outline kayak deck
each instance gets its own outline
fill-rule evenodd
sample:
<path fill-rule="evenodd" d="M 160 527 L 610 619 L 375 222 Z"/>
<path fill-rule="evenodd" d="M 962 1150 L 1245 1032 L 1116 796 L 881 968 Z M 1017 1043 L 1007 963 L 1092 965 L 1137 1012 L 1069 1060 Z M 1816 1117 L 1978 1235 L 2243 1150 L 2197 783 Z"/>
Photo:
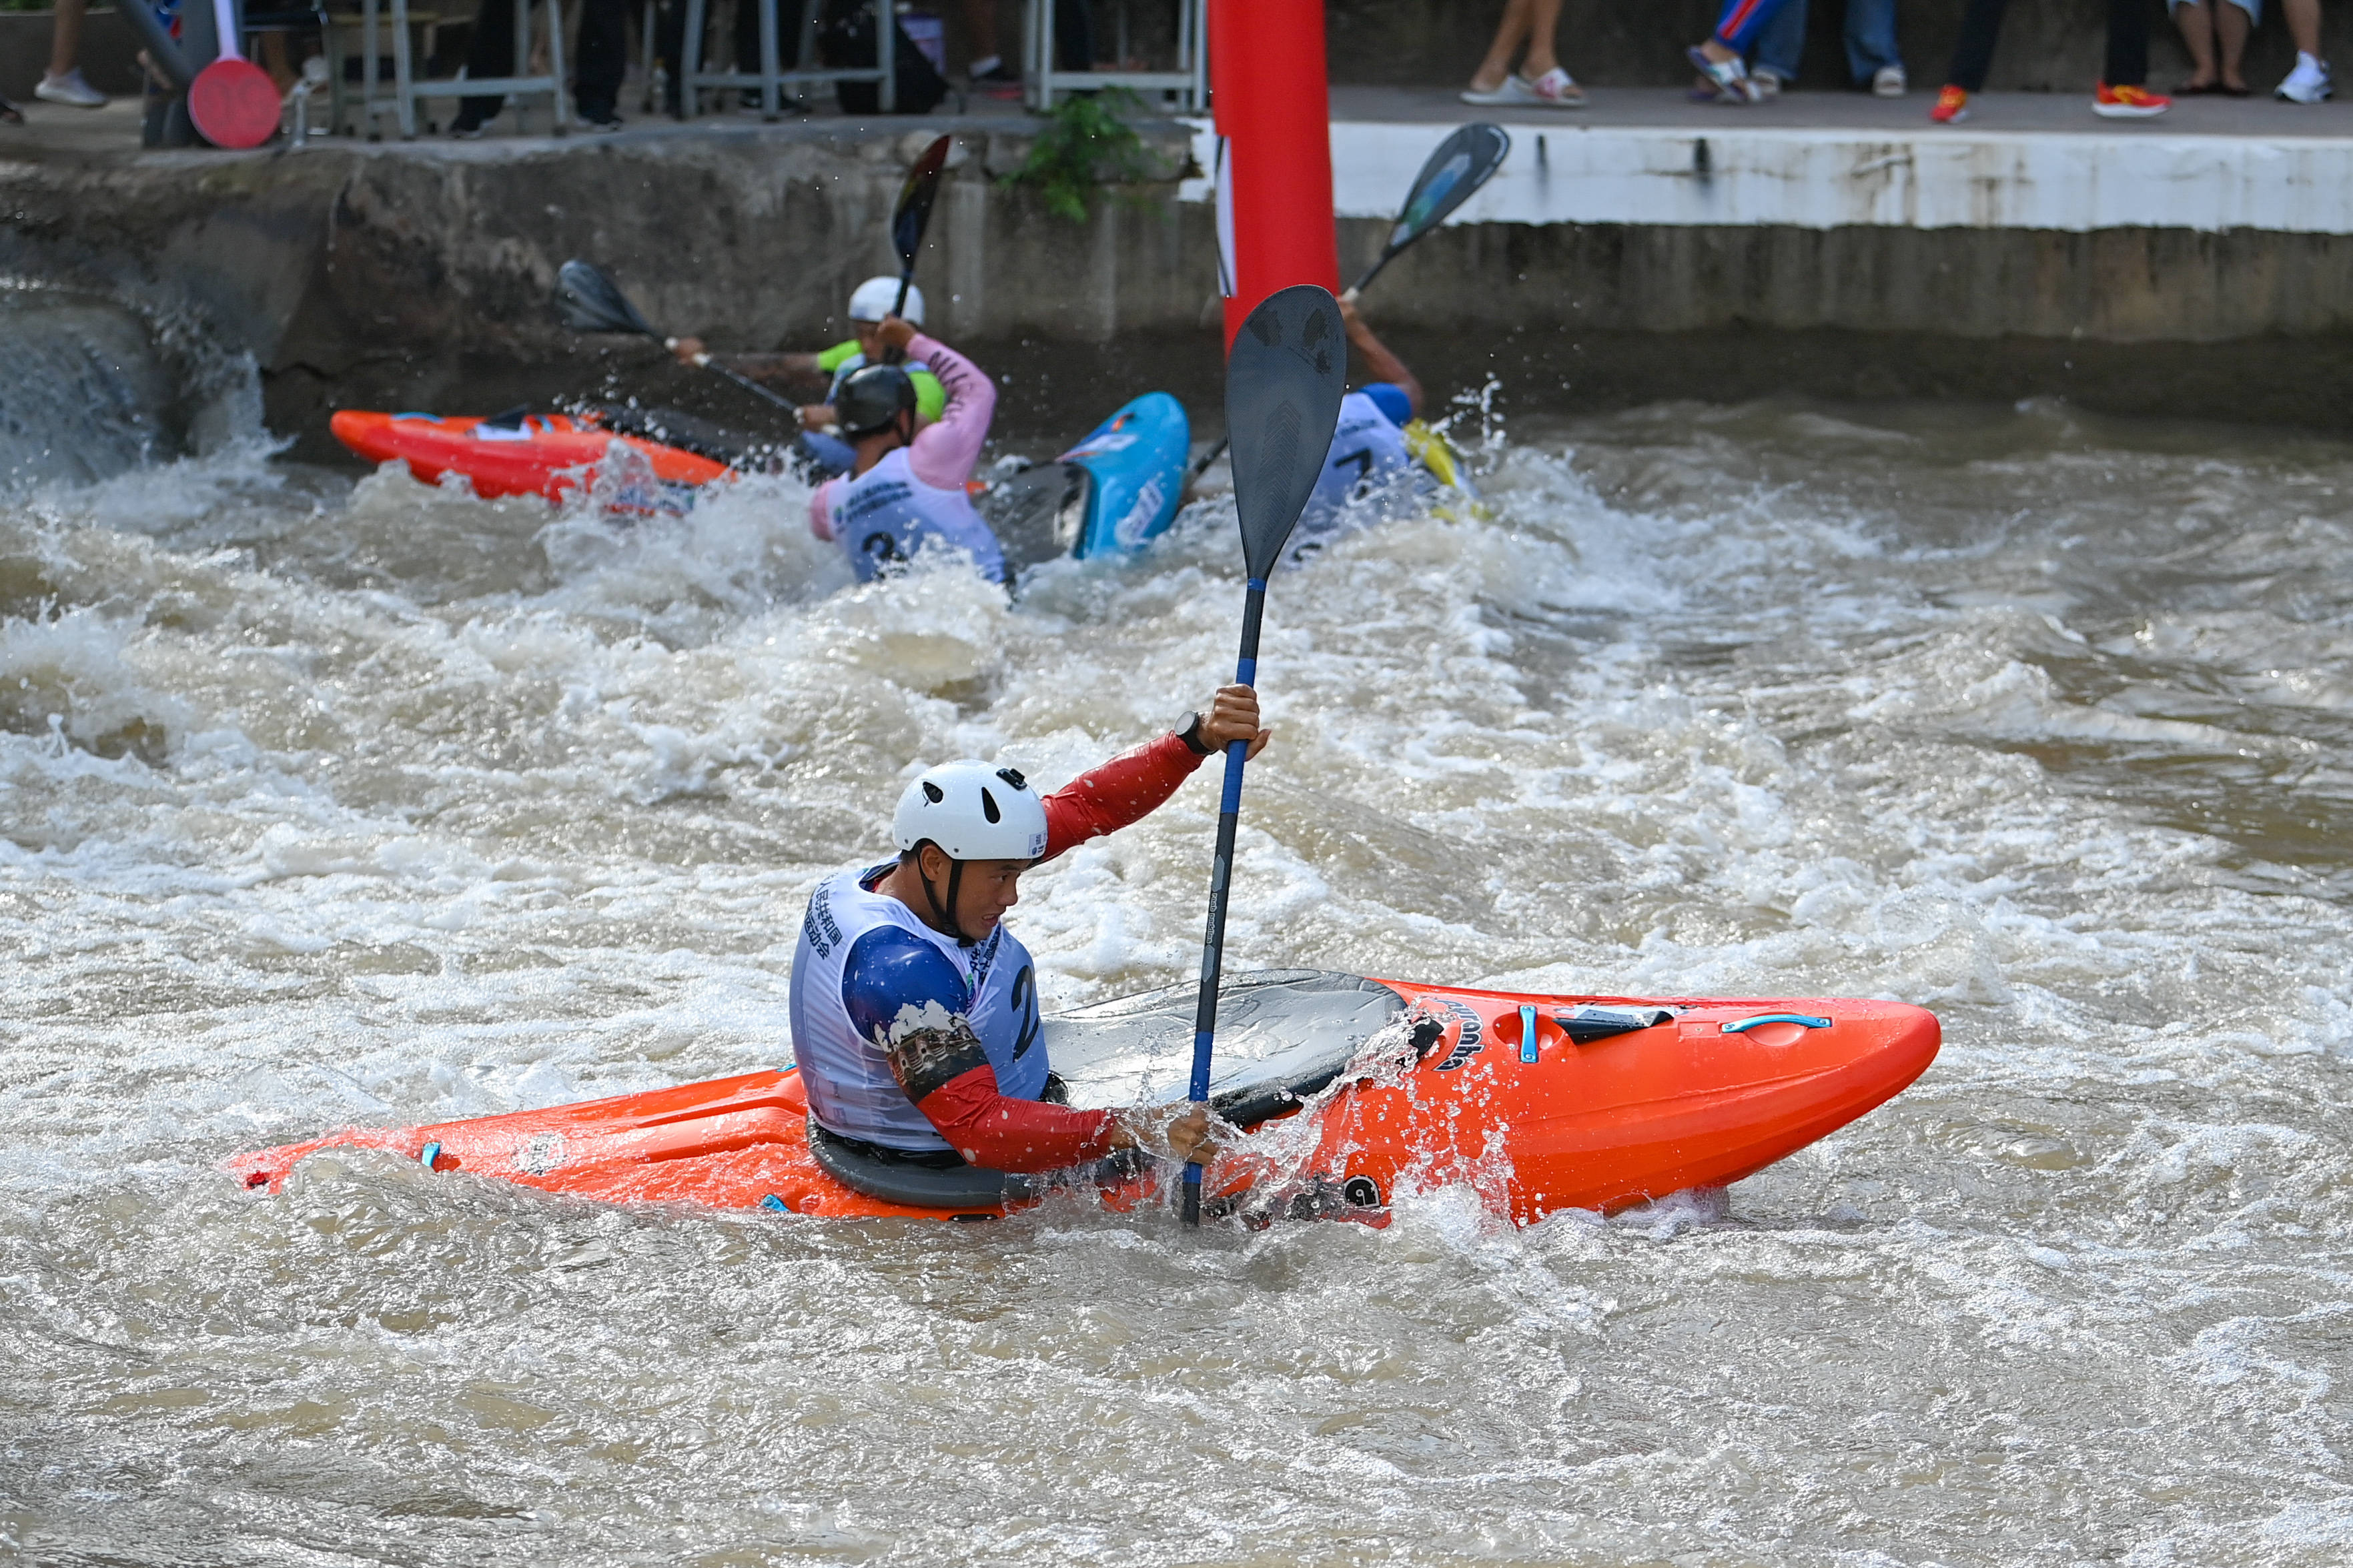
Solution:
<path fill-rule="evenodd" d="M 1842 1000 L 1663 999 L 1519 994 L 1293 971 L 1229 979 L 1226 1005 L 1236 1045 L 1254 1046 L 1254 1058 L 1229 1069 L 1216 1091 L 1222 1113 L 1284 1131 L 1235 1141 L 1236 1180 L 1306 1182 L 1377 1210 L 1402 1186 L 1467 1183 L 1519 1224 L 1567 1208 L 1613 1210 L 1690 1188 L 1728 1185 L 1852 1121 L 1911 1084 L 1936 1057 L 1940 1033 L 1933 1014 L 1900 1004 Z M 607 1202 L 684 1202 L 838 1217 L 977 1217 L 1016 1205 L 924 1206 L 885 1201 L 844 1185 L 812 1153 L 801 1079 L 790 1068 L 543 1110 L 406 1129 L 355 1129 L 234 1158 L 227 1168 L 248 1188 L 276 1190 L 301 1159 L 325 1148 L 383 1149 L 438 1172 L 487 1177 Z M 1190 987 L 1176 987 L 1050 1019 L 1050 1046 L 1080 1089 L 1166 1095 L 1160 1082 L 1190 1055 Z"/>

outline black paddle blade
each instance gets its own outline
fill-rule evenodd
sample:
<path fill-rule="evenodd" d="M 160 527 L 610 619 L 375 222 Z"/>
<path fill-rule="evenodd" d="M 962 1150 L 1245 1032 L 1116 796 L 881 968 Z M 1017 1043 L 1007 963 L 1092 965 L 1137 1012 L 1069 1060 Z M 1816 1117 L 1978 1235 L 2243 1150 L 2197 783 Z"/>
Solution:
<path fill-rule="evenodd" d="M 1434 151 L 1417 176 L 1388 243 L 1388 251 L 1398 250 L 1443 221 L 1487 182 L 1508 154 L 1511 140 L 1500 127 L 1481 121 L 1461 127 Z"/>
<path fill-rule="evenodd" d="M 952 143 L 952 137 L 943 134 L 934 141 L 910 169 L 893 210 L 892 240 L 903 271 L 911 272 L 921 247 Z"/>
<path fill-rule="evenodd" d="M 563 321 L 573 330 L 585 332 L 628 332 L 660 339 L 633 304 L 599 268 L 576 258 L 563 264 L 558 274 L 557 306 Z"/>
<path fill-rule="evenodd" d="M 1336 301 L 1328 291 L 1312 285 L 1296 285 L 1271 295 L 1250 312 L 1234 341 L 1229 360 L 1226 401 L 1235 489 L 1249 577 L 1264 580 L 1278 560 L 1329 456 L 1345 384 L 1346 343 Z"/>

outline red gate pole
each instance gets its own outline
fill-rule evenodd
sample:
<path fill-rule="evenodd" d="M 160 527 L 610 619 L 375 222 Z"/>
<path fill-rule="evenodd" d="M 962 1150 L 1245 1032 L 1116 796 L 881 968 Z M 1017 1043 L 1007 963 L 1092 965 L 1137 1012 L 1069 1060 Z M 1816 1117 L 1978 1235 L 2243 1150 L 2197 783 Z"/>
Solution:
<path fill-rule="evenodd" d="M 1305 282 L 1338 291 L 1323 0 L 1208 0 L 1208 45 L 1215 126 L 1224 143 L 1224 167 L 1217 172 L 1226 335 L 1229 346 L 1251 309 L 1277 289 Z"/>

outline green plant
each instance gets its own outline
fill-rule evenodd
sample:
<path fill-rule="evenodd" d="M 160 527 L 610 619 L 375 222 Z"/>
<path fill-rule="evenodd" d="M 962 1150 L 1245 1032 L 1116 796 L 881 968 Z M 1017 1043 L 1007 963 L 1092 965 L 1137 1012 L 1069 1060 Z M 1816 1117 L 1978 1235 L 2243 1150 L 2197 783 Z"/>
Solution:
<path fill-rule="evenodd" d="M 1050 212 L 1076 224 L 1085 222 L 1095 186 L 1149 178 L 1155 171 L 1147 148 L 1125 118 L 1143 107 L 1134 92 L 1112 88 L 1069 97 L 1047 116 L 1047 123 L 1020 167 L 1000 180 L 1007 186 L 1028 185 L 1036 189 Z"/>

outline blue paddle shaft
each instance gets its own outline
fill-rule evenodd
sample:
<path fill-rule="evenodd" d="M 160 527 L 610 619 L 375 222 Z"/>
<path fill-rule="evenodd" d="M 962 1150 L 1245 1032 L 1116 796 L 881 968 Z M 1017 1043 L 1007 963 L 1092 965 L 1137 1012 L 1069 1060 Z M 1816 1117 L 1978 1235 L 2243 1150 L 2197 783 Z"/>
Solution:
<path fill-rule="evenodd" d="M 1237 740 L 1227 745 L 1224 781 L 1218 826 L 1197 1014 L 1197 1027 L 1189 1100 L 1205 1104 L 1209 1093 L 1225 924 L 1249 742 Z M 1253 577 L 1248 583 L 1236 684 L 1255 686 L 1257 653 L 1266 591 L 1265 579 Z M 1202 1166 L 1188 1162 L 1184 1173 L 1184 1218 L 1187 1224 L 1198 1224 Z"/>

